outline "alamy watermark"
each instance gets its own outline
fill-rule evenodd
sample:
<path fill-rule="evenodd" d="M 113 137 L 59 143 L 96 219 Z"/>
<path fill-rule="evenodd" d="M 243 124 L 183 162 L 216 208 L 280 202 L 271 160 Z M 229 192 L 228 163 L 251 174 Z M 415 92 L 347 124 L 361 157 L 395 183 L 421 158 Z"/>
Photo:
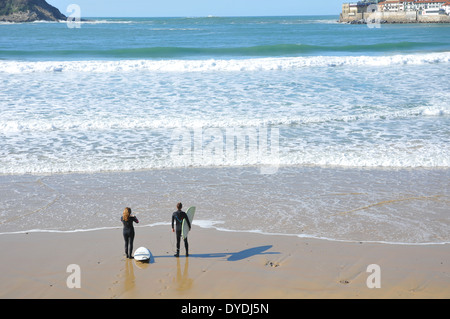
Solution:
<path fill-rule="evenodd" d="M 79 5 L 75 4 L 71 4 L 67 7 L 66 12 L 71 14 L 67 17 L 66 24 L 68 28 L 72 29 L 77 28 L 81 28 L 81 8 Z"/>
<path fill-rule="evenodd" d="M 368 277 L 366 281 L 366 284 L 369 289 L 377 288 L 381 288 L 381 268 L 379 265 L 375 264 L 371 264 L 367 266 L 366 272 L 371 273 Z"/>
<path fill-rule="evenodd" d="M 79 265 L 75 264 L 71 264 L 67 266 L 66 271 L 66 272 L 71 274 L 66 278 L 66 284 L 69 289 L 80 288 L 81 288 L 81 269 Z"/>
<path fill-rule="evenodd" d="M 174 129 L 171 136 L 173 145 L 170 157 L 172 162 L 178 166 L 199 166 L 244 165 L 254 165 L 260 168 L 260 174 L 274 174 L 278 171 L 279 163 L 279 144 L 280 136 L 278 128 L 257 127 L 230 127 L 225 129 L 217 128 L 205 128 L 202 127 L 193 129 L 183 128 Z"/>
<path fill-rule="evenodd" d="M 378 7 L 377 4 L 372 4 L 367 7 L 366 14 L 366 18 L 365 18 L 367 26 L 372 29 L 375 28 L 381 28 L 381 22 L 382 12 L 378 11 Z"/>

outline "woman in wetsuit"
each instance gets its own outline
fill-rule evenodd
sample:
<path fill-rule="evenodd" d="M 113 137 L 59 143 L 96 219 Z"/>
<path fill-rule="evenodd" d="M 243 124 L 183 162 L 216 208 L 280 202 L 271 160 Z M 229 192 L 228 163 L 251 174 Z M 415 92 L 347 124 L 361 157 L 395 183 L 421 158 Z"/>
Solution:
<path fill-rule="evenodd" d="M 131 208 L 127 207 L 123 210 L 123 214 L 121 218 L 121 220 L 123 224 L 123 235 L 125 242 L 125 253 L 127 258 L 132 259 L 133 243 L 135 235 L 133 224 L 133 222 L 139 223 L 138 218 L 137 220 L 136 216 L 131 215 Z"/>

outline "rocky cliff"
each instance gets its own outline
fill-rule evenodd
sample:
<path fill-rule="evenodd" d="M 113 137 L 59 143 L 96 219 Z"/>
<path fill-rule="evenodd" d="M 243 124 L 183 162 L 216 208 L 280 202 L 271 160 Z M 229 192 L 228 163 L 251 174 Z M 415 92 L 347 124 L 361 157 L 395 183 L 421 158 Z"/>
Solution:
<path fill-rule="evenodd" d="M 58 9 L 49 4 L 44 0 L 0 0 L 0 21 L 9 22 L 22 22 L 45 21 L 58 21 L 65 20 L 68 18 L 61 13 Z"/>

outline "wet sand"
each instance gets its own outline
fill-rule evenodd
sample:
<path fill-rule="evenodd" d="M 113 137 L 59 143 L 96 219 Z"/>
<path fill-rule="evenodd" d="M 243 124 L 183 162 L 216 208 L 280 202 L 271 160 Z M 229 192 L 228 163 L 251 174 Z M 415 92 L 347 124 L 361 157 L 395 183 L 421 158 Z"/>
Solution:
<path fill-rule="evenodd" d="M 182 202 L 186 209 L 192 205 L 197 207 L 195 221 L 198 226 L 251 232 L 255 230 L 272 234 L 290 234 L 318 238 L 372 242 L 409 243 L 450 243 L 449 231 L 450 169 L 371 169 L 304 167 L 280 167 L 275 174 L 262 175 L 257 167 L 229 167 L 223 168 L 201 168 L 72 174 L 0 176 L 0 233 L 22 232 L 36 229 L 66 231 L 121 227 L 120 218 L 124 207 L 130 207 L 141 221 L 141 225 L 154 225 L 169 222 L 177 202 Z"/>
<path fill-rule="evenodd" d="M 213 298 L 270 298 L 274 299 L 309 298 L 450 298 L 450 245 L 397 245 L 376 243 L 343 242 L 274 235 L 266 235 L 254 233 L 227 232 L 201 228 L 194 225 L 189 237 L 190 247 L 190 256 L 186 258 L 182 247 L 180 259 L 173 257 L 174 240 L 169 224 L 150 227 L 136 227 L 135 247 L 144 246 L 151 250 L 152 258 L 148 264 L 124 258 L 121 228 L 95 231 L 65 233 L 25 233 L 0 235 L 0 252 L 2 256 L 0 267 L 0 298 L 85 298 L 89 299 L 132 298 Z M 367 272 L 368 265 L 379 265 L 379 277 L 374 277 L 377 271 Z M 78 272 L 68 269 L 68 265 L 79 265 L 80 277 L 72 277 Z M 368 277 L 371 284 L 380 283 L 380 288 L 368 288 Z M 68 278 L 69 284 L 80 283 L 80 288 L 68 288 Z"/>

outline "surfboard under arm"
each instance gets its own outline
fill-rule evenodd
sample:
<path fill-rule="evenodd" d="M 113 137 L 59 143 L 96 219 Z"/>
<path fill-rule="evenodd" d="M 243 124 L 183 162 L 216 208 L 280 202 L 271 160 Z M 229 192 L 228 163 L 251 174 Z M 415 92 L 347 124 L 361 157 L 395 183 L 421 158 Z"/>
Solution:
<path fill-rule="evenodd" d="M 187 238 L 188 234 L 190 230 L 189 226 L 185 220 L 183 220 L 182 225 L 182 235 L 183 239 Z M 186 213 L 187 216 L 189 220 L 189 222 L 192 228 L 192 222 L 194 218 L 195 212 L 195 207 L 189 207 L 189 208 Z"/>

